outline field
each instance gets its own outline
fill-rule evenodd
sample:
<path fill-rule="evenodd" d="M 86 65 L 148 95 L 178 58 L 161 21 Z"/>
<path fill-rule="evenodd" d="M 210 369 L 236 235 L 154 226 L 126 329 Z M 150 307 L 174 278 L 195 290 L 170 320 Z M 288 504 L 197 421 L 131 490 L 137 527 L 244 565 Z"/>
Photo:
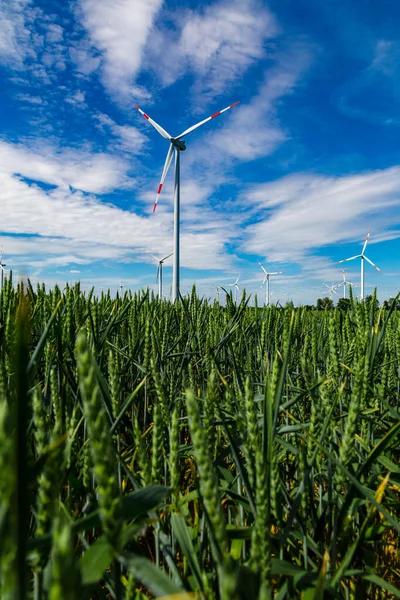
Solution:
<path fill-rule="evenodd" d="M 17 284 L 8 279 L 0 296 L 0 596 L 1 600 L 141 599 L 149 598 L 245 600 L 284 599 L 388 599 L 400 597 L 400 446 L 400 313 L 353 301 L 348 310 L 331 310 L 249 307 L 245 296 L 237 307 L 228 296 L 226 307 L 200 300 L 194 292 L 177 305 L 156 299 L 149 292 L 114 298 L 81 293 L 79 284 L 64 290 Z"/>

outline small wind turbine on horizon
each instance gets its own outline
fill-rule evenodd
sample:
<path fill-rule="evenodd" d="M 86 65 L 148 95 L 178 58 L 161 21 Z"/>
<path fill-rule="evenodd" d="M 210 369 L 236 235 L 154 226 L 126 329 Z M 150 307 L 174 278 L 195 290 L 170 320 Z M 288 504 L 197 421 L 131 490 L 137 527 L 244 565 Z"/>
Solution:
<path fill-rule="evenodd" d="M 364 298 L 364 259 L 368 262 L 376 269 L 381 273 L 381 269 L 377 266 L 365 255 L 365 251 L 368 241 L 369 241 L 370 231 L 368 231 L 361 254 L 345 259 L 338 261 L 337 265 L 338 264 L 350 261 L 359 258 L 361 259 L 361 283 L 360 287 L 361 287 L 360 299 L 363 300 Z"/>
<path fill-rule="evenodd" d="M 1 247 L 0 250 L 0 261 L 1 279 L 1 285 L 0 290 L 4 289 L 3 288 L 4 278 L 5 271 L 4 267 L 7 265 L 4 263 L 3 262 L 3 251 Z"/>
<path fill-rule="evenodd" d="M 347 280 L 346 277 L 345 273 L 345 269 L 342 269 L 342 273 L 343 281 L 335 286 L 338 288 L 341 286 L 343 286 L 343 298 L 346 299 L 346 285 L 353 287 L 358 287 L 358 284 L 353 283 Z"/>
<path fill-rule="evenodd" d="M 159 298 L 162 299 L 163 297 L 163 284 L 162 273 L 163 265 L 164 261 L 174 254 L 172 253 L 168 255 L 161 259 L 158 258 L 152 254 L 150 255 L 157 261 L 158 265 L 157 271 L 156 284 L 158 281 L 159 289 Z"/>
<path fill-rule="evenodd" d="M 228 284 L 229 287 L 235 287 L 235 304 L 237 304 L 237 294 L 239 290 L 238 282 L 240 277 L 240 275 L 239 275 L 234 283 Z"/>
<path fill-rule="evenodd" d="M 260 287 L 261 288 L 263 287 L 265 283 L 267 283 L 266 288 L 266 298 L 265 302 L 267 306 L 269 305 L 270 301 L 270 293 L 269 289 L 270 285 L 269 279 L 271 275 L 275 275 L 282 274 L 282 272 L 267 272 L 265 268 L 263 266 L 261 262 L 258 263 L 265 274 L 262 284 Z"/>
<path fill-rule="evenodd" d="M 333 282 L 331 286 L 330 286 L 324 283 L 323 285 L 327 288 L 329 289 L 330 293 L 330 299 L 333 300 L 333 293 L 335 293 L 337 295 L 336 289 L 342 284 L 333 284 Z"/>
<path fill-rule="evenodd" d="M 175 152 L 175 171 L 174 194 L 174 255 L 173 274 L 172 301 L 179 301 L 180 297 L 180 279 L 179 275 L 180 263 L 180 153 L 186 149 L 186 143 L 182 138 L 195 130 L 204 124 L 237 105 L 240 102 L 235 102 L 222 110 L 217 112 L 196 124 L 190 127 L 176 137 L 172 137 L 169 133 L 152 119 L 135 104 L 135 107 L 151 124 L 158 132 L 161 136 L 170 141 L 170 145 L 165 162 L 153 209 L 153 214 L 156 209 L 161 191 L 174 154 Z"/>
<path fill-rule="evenodd" d="M 218 303 L 219 301 L 219 297 L 220 293 L 219 290 L 219 286 L 217 286 L 216 289 L 216 294 L 215 299 Z"/>

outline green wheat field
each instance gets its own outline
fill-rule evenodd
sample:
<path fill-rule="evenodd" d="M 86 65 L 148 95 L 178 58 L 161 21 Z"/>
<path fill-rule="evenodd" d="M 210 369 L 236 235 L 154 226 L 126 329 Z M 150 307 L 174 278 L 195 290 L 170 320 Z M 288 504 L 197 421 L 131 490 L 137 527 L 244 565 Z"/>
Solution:
<path fill-rule="evenodd" d="M 193 293 L 174 305 L 145 292 L 114 297 L 82 293 L 78 284 L 61 290 L 13 282 L 9 277 L 0 295 L 0 599 L 5 600 L 165 599 L 173 600 L 400 599 L 400 311 L 378 307 L 374 297 L 366 304 L 351 299 L 348 309 L 251 307 L 245 294 L 237 307 L 228 295 L 226 307 L 203 300 Z"/>

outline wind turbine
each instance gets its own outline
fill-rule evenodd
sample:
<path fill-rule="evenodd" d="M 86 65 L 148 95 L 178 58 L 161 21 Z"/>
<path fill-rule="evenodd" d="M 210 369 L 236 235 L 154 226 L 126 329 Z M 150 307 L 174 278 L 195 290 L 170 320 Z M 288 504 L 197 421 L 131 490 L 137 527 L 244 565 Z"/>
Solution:
<path fill-rule="evenodd" d="M 262 284 L 260 287 L 262 288 L 266 281 L 267 284 L 266 289 L 266 302 L 265 300 L 266 305 L 269 305 L 270 298 L 269 287 L 269 280 L 271 275 L 283 274 L 281 273 L 283 272 L 267 272 L 261 263 L 260 261 L 259 264 L 261 268 L 265 274 Z"/>
<path fill-rule="evenodd" d="M 219 297 L 220 293 L 219 290 L 219 286 L 217 286 L 216 289 L 216 296 L 215 298 L 218 303 L 219 301 Z"/>
<path fill-rule="evenodd" d="M 2 247 L 0 250 L 0 260 L 1 278 L 1 285 L 0 289 L 2 290 L 3 289 L 4 277 L 5 269 L 3 268 L 7 265 L 6 264 L 2 262 L 3 254 Z"/>
<path fill-rule="evenodd" d="M 330 293 L 330 297 L 331 301 L 333 298 L 333 294 L 334 292 L 337 296 L 336 288 L 340 286 L 338 285 L 342 285 L 340 284 L 336 284 L 336 285 L 332 283 L 331 287 L 324 283 L 323 285 L 327 288 L 329 289 Z"/>
<path fill-rule="evenodd" d="M 361 254 L 345 259 L 338 261 L 338 264 L 350 261 L 359 258 L 361 259 L 361 290 L 360 297 L 362 301 L 364 298 L 364 260 L 370 263 L 373 267 L 379 271 L 382 270 L 374 264 L 365 254 L 365 250 L 370 236 L 370 232 L 369 230 L 364 243 L 363 249 Z"/>
<path fill-rule="evenodd" d="M 348 285 L 354 287 L 358 287 L 358 285 L 347 280 L 346 279 L 345 273 L 345 269 L 342 269 L 342 273 L 343 281 L 336 286 L 337 288 L 343 285 L 343 298 L 346 299 L 346 285 Z"/>
<path fill-rule="evenodd" d="M 186 149 L 186 143 L 182 138 L 195 130 L 204 124 L 237 105 L 240 102 L 235 102 L 222 110 L 217 112 L 205 119 L 187 129 L 176 137 L 172 137 L 166 130 L 159 125 L 145 113 L 135 104 L 135 108 L 142 114 L 145 119 L 151 123 L 161 136 L 170 141 L 170 145 L 165 162 L 153 209 L 153 214 L 156 209 L 163 184 L 172 160 L 173 155 L 175 152 L 175 171 L 174 194 L 174 253 L 173 276 L 172 299 L 174 301 L 180 299 L 180 283 L 179 279 L 180 259 L 180 153 Z"/>
<path fill-rule="evenodd" d="M 162 270 L 164 261 L 171 256 L 172 256 L 173 253 L 172 253 L 159 260 L 157 257 L 152 254 L 150 255 L 157 261 L 158 265 L 156 283 L 158 282 L 159 286 L 159 298 L 162 299 L 163 295 L 163 289 Z"/>
<path fill-rule="evenodd" d="M 238 283 L 240 276 L 241 275 L 239 275 L 234 283 L 228 284 L 229 287 L 235 287 L 235 304 L 237 304 L 237 293 L 239 290 Z"/>

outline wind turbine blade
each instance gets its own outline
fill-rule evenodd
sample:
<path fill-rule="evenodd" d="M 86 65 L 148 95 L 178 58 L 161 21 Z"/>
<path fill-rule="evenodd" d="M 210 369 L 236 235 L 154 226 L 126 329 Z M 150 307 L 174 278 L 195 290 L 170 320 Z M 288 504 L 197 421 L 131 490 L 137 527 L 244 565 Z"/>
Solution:
<path fill-rule="evenodd" d="M 172 138 L 169 133 L 158 124 L 136 105 L 135 104 L 135 108 L 142 114 L 144 118 L 150 122 L 153 126 L 160 134 L 160 135 L 166 139 L 171 140 Z"/>
<path fill-rule="evenodd" d="M 163 185 L 165 178 L 171 163 L 174 151 L 174 148 L 172 144 L 170 144 L 163 170 L 159 186 L 157 191 L 156 200 L 153 209 L 153 213 L 155 212 L 158 202 Z"/>
<path fill-rule="evenodd" d="M 196 124 L 192 126 L 187 129 L 182 133 L 175 138 L 175 139 L 179 139 L 195 130 L 207 122 L 213 119 L 228 110 L 239 104 L 239 102 L 235 102 L 222 110 L 215 113 L 207 118 Z"/>
<path fill-rule="evenodd" d="M 269 275 L 273 275 L 282 274 L 282 272 L 273 272 L 269 273 Z"/>
<path fill-rule="evenodd" d="M 172 253 L 163 258 L 161 262 L 163 262 L 171 256 L 174 254 Z"/>
<path fill-rule="evenodd" d="M 338 263 L 336 264 L 347 262 L 355 259 L 360 258 L 363 256 L 361 255 L 358 255 L 345 259 L 338 261 Z"/>
<path fill-rule="evenodd" d="M 262 269 L 267 276 L 267 272 L 261 263 L 260 261 L 259 264 Z"/>
<path fill-rule="evenodd" d="M 160 261 L 156 256 L 151 253 L 149 253 L 157 262 L 158 264 Z"/>
<path fill-rule="evenodd" d="M 378 267 L 369 259 L 364 255 L 364 259 L 368 261 L 373 267 L 379 271 L 380 271 L 382 270 Z"/>
<path fill-rule="evenodd" d="M 158 283 L 159 279 L 160 265 L 161 264 L 158 264 L 157 273 L 156 279 L 156 283 Z"/>
<path fill-rule="evenodd" d="M 368 233 L 366 237 L 362 252 L 362 256 L 364 253 L 369 239 L 370 233 L 370 231 L 368 231 Z"/>

